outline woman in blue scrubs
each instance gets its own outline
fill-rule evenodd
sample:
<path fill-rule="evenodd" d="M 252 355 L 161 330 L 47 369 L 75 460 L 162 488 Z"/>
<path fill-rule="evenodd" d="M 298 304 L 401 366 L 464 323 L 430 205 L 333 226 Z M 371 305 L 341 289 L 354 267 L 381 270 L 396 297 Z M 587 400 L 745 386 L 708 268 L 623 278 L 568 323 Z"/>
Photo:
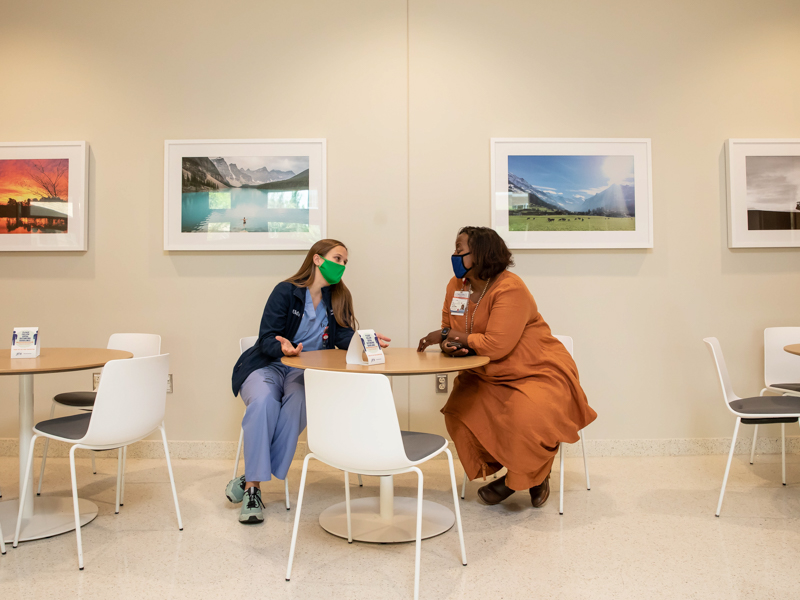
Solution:
<path fill-rule="evenodd" d="M 232 387 L 234 395 L 240 394 L 247 408 L 243 419 L 245 474 L 229 483 L 225 494 L 231 502 L 243 502 L 239 520 L 243 523 L 260 523 L 264 520 L 260 486 L 261 481 L 270 481 L 272 474 L 278 479 L 285 479 L 296 449 L 298 438 L 306 425 L 303 371 L 282 365 L 282 356 L 295 356 L 305 351 L 339 348 L 347 349 L 357 326 L 351 293 L 341 279 L 349 258 L 347 248 L 337 240 L 327 239 L 314 243 L 296 274 L 276 286 L 268 299 L 262 318 L 257 343 L 240 356 L 233 370 Z M 386 347 L 391 340 L 378 333 L 381 346 Z"/>

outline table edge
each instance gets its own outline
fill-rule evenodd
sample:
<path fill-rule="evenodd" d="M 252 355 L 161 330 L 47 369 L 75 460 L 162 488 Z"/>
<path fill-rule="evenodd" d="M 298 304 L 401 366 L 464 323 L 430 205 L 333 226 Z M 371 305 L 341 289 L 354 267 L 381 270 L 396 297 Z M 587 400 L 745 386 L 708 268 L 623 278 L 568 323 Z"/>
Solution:
<path fill-rule="evenodd" d="M 115 352 L 120 352 L 130 355 L 117 358 L 112 358 L 106 361 L 83 365 L 63 368 L 41 368 L 30 370 L 12 370 L 10 371 L 0 370 L 0 376 L 17 375 L 30 375 L 54 373 L 72 372 L 77 371 L 86 370 L 103 367 L 112 360 L 124 360 L 134 358 L 131 352 L 120 350 L 112 350 Z M 67 349 L 83 349 L 81 348 L 51 348 L 60 350 Z M 107 349 L 89 348 L 91 350 L 109 350 Z M 34 359 L 15 359 L 18 360 L 36 360 Z"/>

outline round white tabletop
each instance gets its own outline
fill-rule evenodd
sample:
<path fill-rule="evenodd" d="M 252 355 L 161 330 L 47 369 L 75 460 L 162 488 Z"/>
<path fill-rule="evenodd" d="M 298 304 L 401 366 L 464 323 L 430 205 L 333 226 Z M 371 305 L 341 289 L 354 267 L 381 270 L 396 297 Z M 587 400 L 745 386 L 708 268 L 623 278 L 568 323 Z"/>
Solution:
<path fill-rule="evenodd" d="M 416 375 L 458 371 L 481 367 L 489 363 L 488 357 L 474 356 L 450 358 L 438 351 L 418 353 L 414 348 L 388 348 L 384 350 L 386 361 L 380 365 L 347 365 L 345 350 L 328 350 L 304 352 L 295 357 L 283 357 L 282 362 L 288 366 L 304 369 L 308 368 L 331 371 L 342 371 L 358 373 L 375 373 L 387 375 Z M 394 496 L 393 476 L 380 476 L 380 496 L 351 500 L 351 523 L 353 539 L 364 542 L 381 543 L 411 542 L 415 540 L 416 514 L 416 498 Z M 455 515 L 450 509 L 437 503 L 423 500 L 422 538 L 429 538 L 446 532 L 454 525 Z M 347 539 L 346 503 L 342 502 L 329 507 L 321 513 L 319 520 L 322 527 L 331 534 Z"/>

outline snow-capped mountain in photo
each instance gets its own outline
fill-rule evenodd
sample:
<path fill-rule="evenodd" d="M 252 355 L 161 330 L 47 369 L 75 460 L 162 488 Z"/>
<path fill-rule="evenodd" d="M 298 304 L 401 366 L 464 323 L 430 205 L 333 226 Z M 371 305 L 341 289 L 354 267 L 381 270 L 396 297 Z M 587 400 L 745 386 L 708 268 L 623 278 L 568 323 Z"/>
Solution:
<path fill-rule="evenodd" d="M 579 210 L 580 212 L 597 211 L 624 215 L 635 216 L 635 199 L 634 186 L 613 184 L 606 189 L 585 200 Z"/>
<path fill-rule="evenodd" d="M 243 169 L 239 168 L 235 163 L 229 163 L 222 157 L 210 159 L 221 175 L 222 174 L 234 187 L 240 187 L 243 185 L 258 185 L 275 181 L 281 181 L 295 176 L 297 174 L 292 171 L 270 170 L 266 167 L 252 170 L 247 168 Z"/>
<path fill-rule="evenodd" d="M 549 190 L 538 188 L 530 184 L 523 178 L 508 172 L 508 192 L 515 193 L 533 194 L 546 203 L 554 205 L 558 208 L 569 211 L 579 211 L 584 202 L 584 198 L 566 195 Z"/>

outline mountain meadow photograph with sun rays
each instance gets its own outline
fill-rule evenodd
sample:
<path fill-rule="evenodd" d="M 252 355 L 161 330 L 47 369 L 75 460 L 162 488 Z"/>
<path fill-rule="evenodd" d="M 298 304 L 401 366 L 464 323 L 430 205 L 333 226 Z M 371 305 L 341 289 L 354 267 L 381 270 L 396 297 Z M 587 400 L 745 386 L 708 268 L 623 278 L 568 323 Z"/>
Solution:
<path fill-rule="evenodd" d="M 508 210 L 510 231 L 635 231 L 635 219 L 634 156 L 625 156 L 526 155 L 522 156 L 508 156 Z"/>

